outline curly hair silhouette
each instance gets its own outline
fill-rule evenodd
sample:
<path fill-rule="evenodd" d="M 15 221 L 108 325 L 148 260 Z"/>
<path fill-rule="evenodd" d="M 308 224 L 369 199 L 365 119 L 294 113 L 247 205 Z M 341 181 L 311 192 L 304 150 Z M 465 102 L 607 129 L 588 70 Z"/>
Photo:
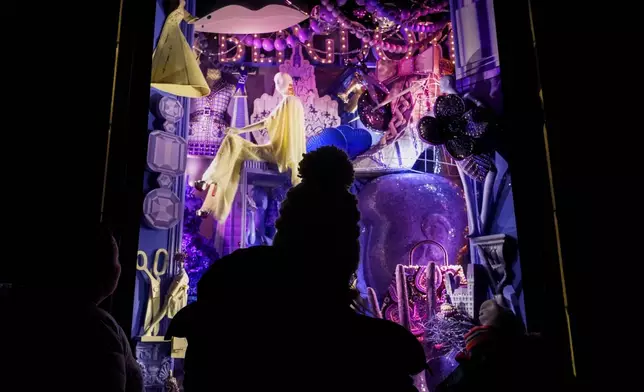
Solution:
<path fill-rule="evenodd" d="M 276 223 L 277 233 L 274 240 L 274 245 L 291 253 L 296 252 L 303 258 L 322 263 L 316 273 L 321 278 L 325 278 L 325 287 L 348 288 L 347 283 L 358 266 L 360 249 L 358 240 L 360 231 L 359 226 L 360 215 L 357 205 L 357 198 L 348 190 L 354 179 L 353 166 L 344 152 L 328 145 L 305 155 L 299 165 L 299 172 L 302 182 L 288 191 L 286 198 L 281 205 L 280 216 Z"/>

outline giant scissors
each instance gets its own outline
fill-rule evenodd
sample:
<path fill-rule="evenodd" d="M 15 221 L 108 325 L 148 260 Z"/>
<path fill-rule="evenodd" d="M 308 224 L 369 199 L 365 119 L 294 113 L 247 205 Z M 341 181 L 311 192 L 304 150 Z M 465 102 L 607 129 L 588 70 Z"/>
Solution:
<path fill-rule="evenodd" d="M 160 277 L 164 275 L 167 271 L 169 263 L 169 255 L 166 249 L 159 249 L 155 252 L 151 271 L 150 270 L 146 253 L 139 250 L 137 253 L 137 270 L 144 272 L 148 277 L 150 281 L 150 287 L 143 330 L 146 331 L 145 336 L 155 336 L 158 334 L 159 326 L 158 324 L 150 328 L 152 320 L 154 320 L 159 312 L 161 307 Z M 160 270 L 159 267 L 159 260 L 163 257 Z"/>

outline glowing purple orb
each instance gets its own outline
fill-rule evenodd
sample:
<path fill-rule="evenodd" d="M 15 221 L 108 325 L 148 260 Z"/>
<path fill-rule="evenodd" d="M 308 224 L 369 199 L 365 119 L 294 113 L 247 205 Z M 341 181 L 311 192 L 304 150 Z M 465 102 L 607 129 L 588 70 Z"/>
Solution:
<path fill-rule="evenodd" d="M 367 184 L 358 195 L 361 222 L 363 229 L 361 237 L 363 252 L 359 273 L 367 286 L 373 287 L 379 295 L 384 295 L 393 278 L 396 264 L 408 265 L 411 248 L 420 241 L 431 239 L 440 243 L 447 251 L 450 264 L 456 264 L 458 251 L 467 243 L 466 235 L 467 219 L 465 203 L 462 189 L 458 182 L 435 174 L 404 173 L 381 176 Z M 417 252 L 412 264 L 425 265 L 431 260 L 443 265 L 443 255 L 438 246 L 429 246 Z"/>
<path fill-rule="evenodd" d="M 310 20 L 309 27 L 316 33 L 320 33 L 322 30 L 318 21 L 314 20 Z"/>
<path fill-rule="evenodd" d="M 296 46 L 297 44 L 297 40 L 294 35 L 290 35 L 286 38 L 286 42 L 288 46 L 292 48 Z"/>
<path fill-rule="evenodd" d="M 274 44 L 272 40 L 273 39 L 266 38 L 262 40 L 262 47 L 265 51 L 270 52 L 274 50 Z"/>
<path fill-rule="evenodd" d="M 277 38 L 274 43 L 275 50 L 282 51 L 286 49 L 286 44 L 285 40 L 281 38 Z"/>
<path fill-rule="evenodd" d="M 297 34 L 298 35 L 298 39 L 303 43 L 311 38 L 310 30 L 305 28 L 300 28 Z"/>

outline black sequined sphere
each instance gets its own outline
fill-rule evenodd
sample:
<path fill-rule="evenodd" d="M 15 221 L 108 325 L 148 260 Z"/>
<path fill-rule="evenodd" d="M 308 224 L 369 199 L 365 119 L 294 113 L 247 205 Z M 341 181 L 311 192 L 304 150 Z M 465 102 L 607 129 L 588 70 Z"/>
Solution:
<path fill-rule="evenodd" d="M 424 116 L 418 123 L 417 127 L 420 138 L 426 142 L 433 145 L 440 145 L 445 143 L 449 138 L 449 133 L 444 125 L 437 119 L 431 116 Z"/>
<path fill-rule="evenodd" d="M 463 130 L 466 135 L 475 138 L 481 138 L 487 133 L 490 126 L 490 117 L 488 112 L 484 109 L 476 107 L 470 110 L 465 113 L 462 118 L 466 121 L 466 125 Z"/>
<path fill-rule="evenodd" d="M 385 132 L 388 125 L 392 118 L 392 115 L 390 105 L 386 105 L 380 108 L 373 110 L 377 105 L 371 98 L 369 94 L 363 94 L 358 101 L 358 114 L 361 121 L 369 130 L 380 133 Z M 377 90 L 378 99 L 381 101 L 385 99 L 385 94 Z"/>
<path fill-rule="evenodd" d="M 455 94 L 451 94 L 438 97 L 435 102 L 434 112 L 436 117 L 442 121 L 451 121 L 462 116 L 465 111 L 465 104 L 462 98 Z"/>
<path fill-rule="evenodd" d="M 448 152 L 455 160 L 459 161 L 469 157 L 473 154 L 475 148 L 475 144 L 473 139 L 466 136 L 462 136 L 450 140 L 445 143 L 445 146 Z"/>

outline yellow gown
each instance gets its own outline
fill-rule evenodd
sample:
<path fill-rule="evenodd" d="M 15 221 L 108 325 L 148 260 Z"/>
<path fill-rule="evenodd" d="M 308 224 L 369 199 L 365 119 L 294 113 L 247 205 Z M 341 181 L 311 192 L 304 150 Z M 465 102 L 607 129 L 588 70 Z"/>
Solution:
<path fill-rule="evenodd" d="M 224 138 L 216 156 L 202 178 L 209 186 L 208 193 L 200 210 L 212 213 L 215 219 L 221 223 L 225 221 L 231 209 L 238 188 L 243 162 L 247 160 L 265 161 L 277 164 L 280 173 L 291 169 L 291 180 L 293 185 L 297 185 L 300 181 L 298 175 L 298 165 L 306 149 L 304 114 L 304 108 L 299 98 L 288 94 L 263 122 L 271 141 L 267 144 L 257 145 L 236 134 L 229 134 Z"/>
<path fill-rule="evenodd" d="M 193 53 L 180 28 L 180 24 L 182 20 L 190 21 L 194 18 L 181 6 L 168 15 L 164 25 L 156 48 L 153 55 L 152 66 L 151 86 L 159 90 L 178 96 L 197 98 L 206 96 L 210 94 L 210 89 Z"/>

